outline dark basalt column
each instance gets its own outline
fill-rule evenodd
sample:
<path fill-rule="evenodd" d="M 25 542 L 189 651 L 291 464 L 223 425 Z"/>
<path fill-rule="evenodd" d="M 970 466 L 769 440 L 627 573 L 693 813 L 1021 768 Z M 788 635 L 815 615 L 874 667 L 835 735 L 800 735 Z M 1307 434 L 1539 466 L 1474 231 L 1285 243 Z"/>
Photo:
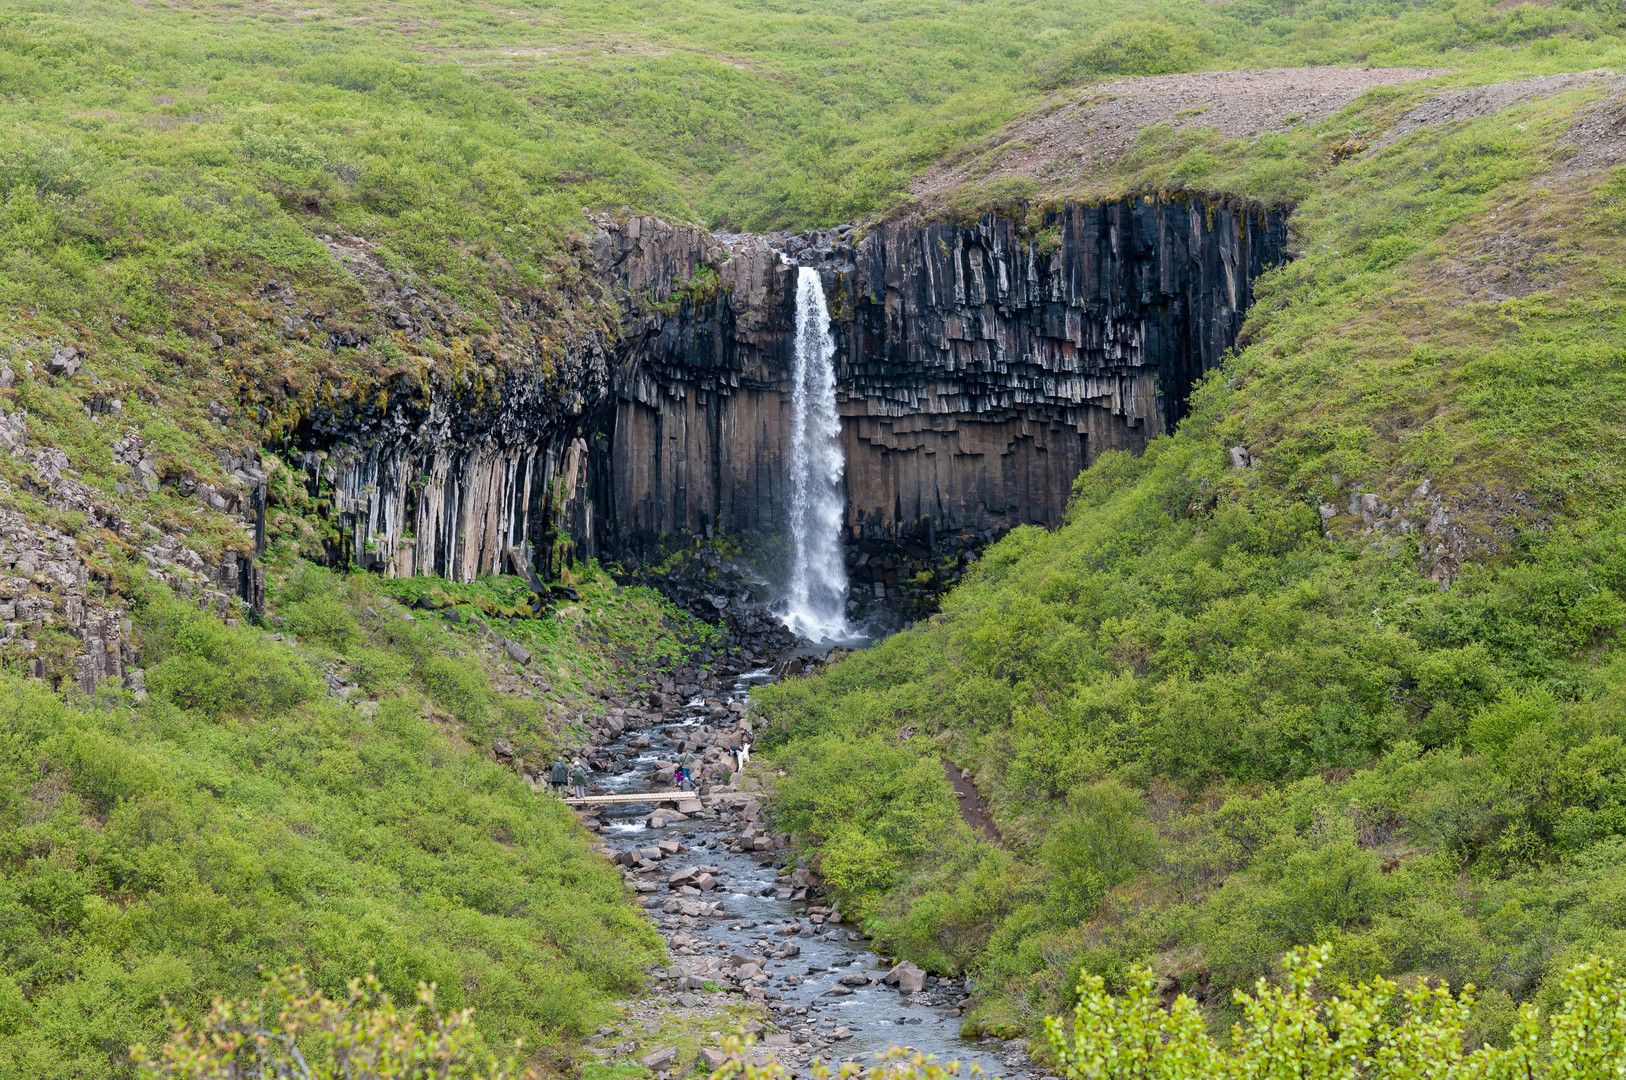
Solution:
<path fill-rule="evenodd" d="M 461 388 L 388 387 L 383 397 L 317 411 L 286 450 L 304 464 L 313 491 L 328 494 L 338 536 L 332 557 L 399 576 L 433 571 L 458 580 L 509 568 L 515 548 L 557 555 L 559 537 L 579 555 L 645 553 L 683 535 L 778 534 L 787 518 L 786 460 L 795 308 L 795 262 L 821 269 L 837 340 L 837 388 L 845 446 L 848 538 L 873 544 L 959 533 L 988 537 L 1020 524 L 1059 525 L 1075 475 L 1105 449 L 1139 450 L 1182 417 L 1192 386 L 1236 342 L 1256 277 L 1287 258 L 1285 212 L 1193 197 L 1069 205 L 1044 213 L 1037 229 L 996 213 L 972 222 L 901 220 L 860 233 L 853 227 L 805 235 L 723 235 L 648 218 L 599 222 L 590 257 L 622 309 L 619 341 L 593 331 L 553 356 L 510 365 L 492 395 Z M 505 348 L 523 359 L 538 348 L 518 309 L 504 322 Z"/>
<path fill-rule="evenodd" d="M 641 546 L 678 533 L 769 531 L 785 519 L 783 468 L 794 278 L 774 249 L 822 270 L 838 340 L 838 397 L 843 417 L 850 535 L 878 540 L 932 531 L 1002 531 L 1019 524 L 1059 525 L 1075 475 L 1105 449 L 1139 450 L 1183 416 L 1191 388 L 1236 342 L 1256 277 L 1287 258 L 1284 212 L 1198 199 L 1147 198 L 1053 209 L 1031 235 L 1013 218 L 990 214 L 973 223 L 905 221 L 883 225 L 859 239 L 851 229 L 807 236 L 711 238 L 642 218 L 601 234 L 599 244 L 636 306 L 616 384 L 617 403 L 605 486 L 615 492 L 606 524 L 612 544 Z M 703 294 L 686 285 L 709 268 L 716 274 Z"/>

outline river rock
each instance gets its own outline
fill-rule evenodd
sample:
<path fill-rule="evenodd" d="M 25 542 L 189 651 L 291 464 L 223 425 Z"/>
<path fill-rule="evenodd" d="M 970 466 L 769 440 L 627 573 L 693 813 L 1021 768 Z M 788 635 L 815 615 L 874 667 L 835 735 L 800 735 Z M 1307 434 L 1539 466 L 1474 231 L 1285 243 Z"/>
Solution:
<path fill-rule="evenodd" d="M 903 961 L 890 970 L 883 980 L 886 984 L 897 987 L 901 992 L 912 993 L 922 990 L 925 984 L 926 972 L 909 961 Z"/>

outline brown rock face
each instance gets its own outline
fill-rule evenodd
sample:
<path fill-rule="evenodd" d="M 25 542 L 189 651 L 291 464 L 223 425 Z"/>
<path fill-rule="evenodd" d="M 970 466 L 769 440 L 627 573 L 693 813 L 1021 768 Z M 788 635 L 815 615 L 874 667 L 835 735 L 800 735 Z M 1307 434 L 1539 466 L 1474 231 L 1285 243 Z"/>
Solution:
<path fill-rule="evenodd" d="M 604 507 L 605 529 L 611 544 L 657 540 L 685 531 L 693 533 L 769 531 L 782 522 L 791 338 L 794 322 L 794 268 L 782 261 L 765 236 L 716 237 L 692 227 L 674 227 L 655 220 L 634 218 L 622 227 L 600 232 L 594 252 L 626 297 L 623 353 L 617 365 L 608 443 L 597 462 L 601 479 L 595 492 Z"/>

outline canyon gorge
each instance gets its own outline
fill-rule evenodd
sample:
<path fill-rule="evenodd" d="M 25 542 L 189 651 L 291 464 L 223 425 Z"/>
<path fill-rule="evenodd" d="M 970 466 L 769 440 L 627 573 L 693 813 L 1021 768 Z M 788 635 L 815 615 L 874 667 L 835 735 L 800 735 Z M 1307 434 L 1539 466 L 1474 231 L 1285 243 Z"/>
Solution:
<path fill-rule="evenodd" d="M 799 267 L 815 270 L 828 302 L 841 452 L 841 535 L 849 553 L 879 566 L 852 587 L 865 606 L 898 604 L 898 566 L 914 570 L 947 540 L 968 551 L 1018 525 L 1057 526 L 1077 473 L 1106 450 L 1137 451 L 1178 422 L 1192 387 L 1235 343 L 1258 276 L 1288 258 L 1286 215 L 1281 209 L 1184 196 L 1138 198 L 960 220 L 912 218 L 805 234 L 726 234 L 641 216 L 594 218 L 589 257 L 622 313 L 617 333 L 594 332 L 537 362 L 509 366 L 496 393 L 477 403 L 449 392 L 392 391 L 381 409 L 316 414 L 284 451 L 307 472 L 312 490 L 331 487 L 336 558 L 397 576 L 434 572 L 455 580 L 515 569 L 527 549 L 545 578 L 558 558 L 613 557 L 635 570 L 686 539 L 729 537 L 781 550 L 792 514 L 789 476 Z"/>

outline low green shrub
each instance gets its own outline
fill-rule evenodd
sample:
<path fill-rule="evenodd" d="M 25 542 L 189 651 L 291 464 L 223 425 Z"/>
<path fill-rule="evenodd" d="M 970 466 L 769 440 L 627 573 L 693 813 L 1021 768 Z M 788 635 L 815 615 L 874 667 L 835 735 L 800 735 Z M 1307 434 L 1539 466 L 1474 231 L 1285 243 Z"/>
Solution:
<path fill-rule="evenodd" d="M 480 1009 L 477 1027 L 497 1046 L 522 1037 L 533 1054 L 600 1022 L 617 996 L 634 991 L 660 943 L 610 868 L 590 850 L 572 815 L 470 744 L 502 731 L 539 752 L 558 737 L 540 718 L 539 705 L 495 694 L 476 657 L 456 655 L 464 642 L 439 626 L 414 621 L 378 595 L 376 580 L 307 572 L 286 593 L 273 581 L 273 617 L 299 623 L 306 637 L 226 625 L 156 586 L 145 588 L 133 615 L 152 696 L 142 703 L 114 691 L 71 705 L 35 684 L 0 671 L 0 923 L 0 1076 L 109 1078 L 131 1076 L 130 1045 L 163 1041 L 166 999 L 182 1019 L 202 1016 L 211 997 L 251 997 L 261 971 L 301 966 L 322 993 L 343 1001 L 347 979 L 370 968 L 395 1001 L 409 1001 L 420 982 L 439 984 L 443 1007 Z M 316 668 L 323 664 L 351 671 L 375 700 L 330 698 Z M 427 691 L 429 683 L 457 688 L 464 714 L 485 717 L 483 732 L 450 722 Z"/>
<path fill-rule="evenodd" d="M 195 1027 L 170 1014 L 171 1037 L 154 1053 L 138 1045 L 131 1052 L 140 1080 L 215 1080 L 220 1077 L 273 1076 L 301 1080 L 510 1080 L 520 1074 L 514 1060 L 501 1061 L 487 1049 L 466 1008 L 443 1016 L 435 1001 L 435 986 L 419 985 L 415 1008 L 399 1009 L 370 974 L 352 981 L 343 1000 L 330 999 L 297 968 L 273 976 L 257 998 L 232 1002 L 218 1000 Z"/>
<path fill-rule="evenodd" d="M 1036 67 L 1036 81 L 1047 89 L 1080 82 L 1098 81 L 1106 78 L 1148 76 L 1194 71 L 1202 68 L 1215 49 L 1212 35 L 1196 32 L 1158 15 L 1132 15 L 1113 21 L 1096 32 L 1092 38 L 1041 60 Z"/>
<path fill-rule="evenodd" d="M 1047 1041 L 1068 1080 L 1207 1080 L 1252 1077 L 1312 1077 L 1336 1080 L 1377 1077 L 1399 1080 L 1508 1080 L 1547 1077 L 1569 1080 L 1606 1080 L 1626 1069 L 1626 986 L 1610 961 L 1591 958 L 1565 972 L 1559 985 L 1563 1004 L 1547 1017 L 1532 1003 L 1520 1007 L 1506 1047 L 1472 1047 L 1466 1043 L 1477 998 L 1471 984 L 1454 995 L 1447 986 L 1417 983 L 1401 991 L 1396 983 L 1380 979 L 1343 988 L 1330 997 L 1318 989 L 1318 977 L 1332 957 L 1330 946 L 1296 948 L 1283 959 L 1285 985 L 1275 988 L 1261 978 L 1252 995 L 1236 992 L 1244 1019 L 1233 1028 L 1229 1048 L 1220 1048 L 1207 1032 L 1199 1006 L 1183 993 L 1165 1007 L 1150 969 L 1135 969 L 1125 998 L 1108 995 L 1099 976 L 1082 977 L 1069 1026 L 1053 1016 L 1045 1021 Z"/>
<path fill-rule="evenodd" d="M 320 678 L 305 661 L 265 640 L 263 633 L 248 626 L 229 627 L 160 587 L 149 586 L 139 594 L 135 609 L 149 689 L 158 696 L 208 716 L 251 715 L 259 717 L 277 716 L 326 691 Z"/>

